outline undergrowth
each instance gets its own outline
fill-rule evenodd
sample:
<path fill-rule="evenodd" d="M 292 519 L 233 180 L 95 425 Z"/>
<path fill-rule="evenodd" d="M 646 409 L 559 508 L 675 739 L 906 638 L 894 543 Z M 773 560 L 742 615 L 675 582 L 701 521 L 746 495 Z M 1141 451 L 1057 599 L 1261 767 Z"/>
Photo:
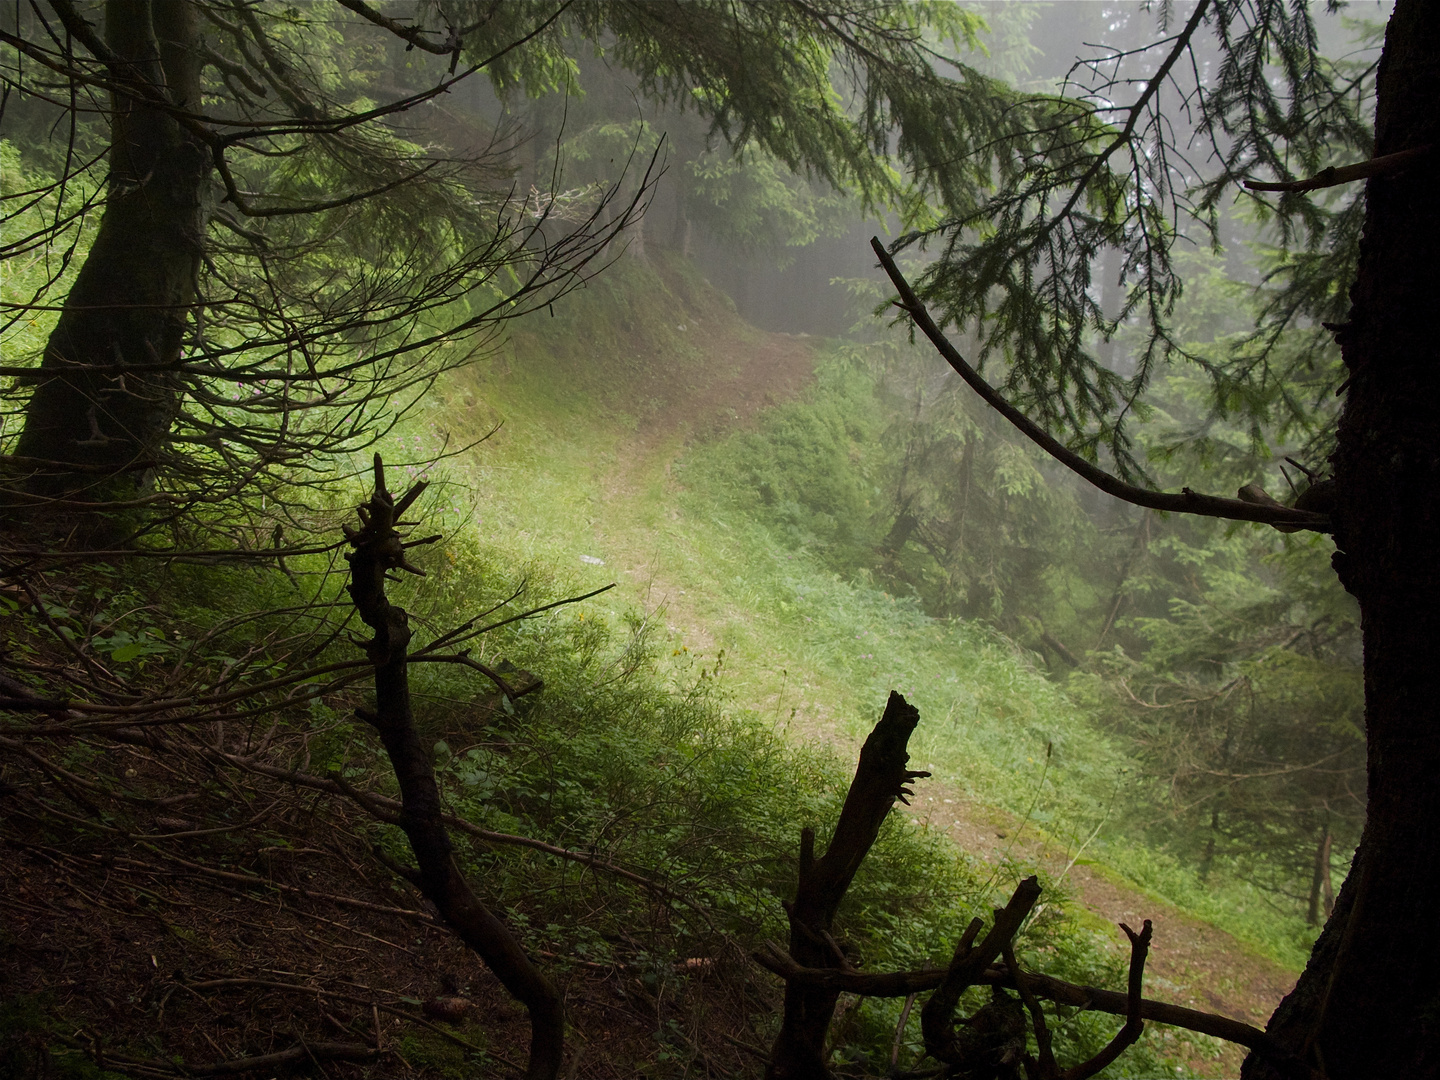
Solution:
<path fill-rule="evenodd" d="M 495 437 L 450 471 L 474 496 L 451 520 L 506 534 L 512 556 L 562 568 L 577 590 L 616 579 L 620 595 L 662 623 L 678 662 L 712 662 L 722 648 L 730 659 L 721 676 L 733 695 L 793 738 L 823 737 L 856 747 L 888 689 L 900 689 L 920 707 L 923 718 L 912 745 L 942 780 L 981 802 L 1006 808 L 1087 861 L 1099 861 L 1139 887 L 1224 928 L 1291 969 L 1302 966 L 1315 932 L 1218 863 L 1206 884 L 1178 860 L 1148 845 L 1128 824 L 1154 816 L 1159 792 L 1092 712 L 1036 667 L 1037 658 L 979 622 L 927 616 L 916 598 L 888 591 L 864 564 L 878 538 L 866 514 L 878 494 L 866 466 L 875 428 L 873 385 L 848 348 L 822 355 L 816 383 L 802 400 L 770 409 L 729 437 L 704 440 L 685 430 L 653 433 L 660 450 L 636 463 L 625 448 L 650 404 L 616 415 L 614 393 L 599 407 L 584 386 L 606 384 L 604 351 L 590 352 L 588 368 L 552 358 L 543 339 L 516 341 L 508 378 L 492 375 L 451 389 L 449 400 L 432 405 L 431 425 L 504 423 Z M 625 318 L 634 326 L 649 315 L 658 335 L 687 312 L 681 302 L 638 280 L 631 283 Z M 704 358 L 674 354 L 665 378 L 684 381 Z M 590 320 L 605 316 L 605 297 L 591 297 Z M 560 316 L 551 336 L 562 339 L 574 326 Z M 648 307 L 633 300 L 647 288 L 655 297 Z M 614 474 L 628 469 L 625 485 L 617 489 Z"/>
<path fill-rule="evenodd" d="M 859 744 L 893 688 L 921 708 L 911 761 L 976 799 L 1006 808 L 1076 851 L 1099 828 L 1087 853 L 1170 899 L 1223 912 L 1226 927 L 1277 952 L 1272 923 L 1236 921 L 1228 892 L 1188 895 L 1180 869 L 1106 830 L 1138 797 L 1131 763 L 1011 641 L 977 623 L 930 618 L 914 599 L 889 594 L 863 573 L 866 419 L 854 368 L 834 367 L 804 403 L 759 416 L 754 429 L 720 442 L 664 423 L 688 379 L 702 383 L 714 353 L 692 343 L 697 330 L 742 347 L 747 333 L 693 275 L 660 277 L 632 267 L 514 345 L 504 367 L 453 379 L 386 454 L 417 462 L 501 428 L 487 443 L 435 469 L 414 464 L 408 474 L 435 480 L 423 512 L 447 539 L 420 556 L 428 576 L 396 588 L 423 641 L 513 596 L 494 618 L 619 581 L 614 591 L 495 629 L 476 642 L 478 660 L 543 678 L 545 688 L 511 700 L 456 666 L 413 667 L 417 714 L 452 811 L 492 833 L 532 837 L 644 877 L 659 889 L 529 848 L 456 837 L 465 871 L 549 968 L 612 996 L 648 1035 L 611 1074 L 678 1076 L 718 1048 L 717 1031 L 763 1046 L 778 1023 L 777 986 L 745 959 L 766 938 L 783 939 L 801 826 L 833 827 Z M 39 581 L 52 622 L 10 596 L 4 649 L 41 672 L 71 663 L 71 645 L 102 659 L 132 689 L 179 678 L 192 656 L 222 681 L 261 675 L 288 662 L 268 644 L 302 638 L 324 643 L 305 662 L 354 659 L 337 556 L 290 559 L 285 573 L 190 566 L 69 569 Z M 892 814 L 840 913 L 841 940 L 868 971 L 944 964 L 964 923 L 1002 900 L 1030 867 L 973 860 L 902 811 Z M 159 800 L 188 784 L 218 809 L 237 779 L 206 778 L 206 745 L 258 748 L 279 766 L 390 795 L 396 787 L 372 731 L 352 717 L 366 697 L 359 681 L 285 707 L 263 724 L 190 732 L 171 764 L 152 758 L 133 777 L 101 738 L 62 749 L 66 768 L 88 770 L 107 797 Z M 1063 881 L 1045 881 L 1045 905 L 1019 943 L 1022 960 L 1074 983 L 1120 986 L 1119 958 L 1067 901 Z M 393 860 L 408 861 L 402 834 L 328 795 L 323 799 L 252 777 L 243 781 L 298 820 L 330 820 L 355 867 L 373 843 Z M 888 1068 L 901 1002 L 846 999 L 835 1027 L 836 1060 L 871 1074 Z M 234 838 L 206 840 L 203 857 L 216 867 L 269 867 L 261 851 L 306 849 L 309 834 L 270 824 Z M 1213 1053 L 1203 1038 L 1179 1047 L 1159 1036 L 1144 1040 L 1104 1075 L 1173 1075 L 1176 1057 Z M 1061 1051 L 1086 1057 L 1114 1032 L 1114 1020 L 1085 1012 L 1062 1018 Z M 1 780 L 47 807 L 65 800 L 53 780 L 9 755 Z M 105 810 L 108 832 L 63 819 L 90 840 L 155 828 Z M 368 862 L 366 884 L 395 906 L 404 887 Z M 775 493 L 777 469 L 810 492 L 810 507 Z M 432 1054 L 438 1075 L 480 1061 L 451 1049 Z M 129 1013 L 138 1047 L 160 989 Z M 919 1055 L 917 1015 L 902 1036 L 902 1066 Z M 628 379 L 665 377 L 654 393 L 626 393 Z M 243 955 L 209 949 L 210 962 L 243 966 Z M 640 341 L 616 374 L 611 353 Z M 650 439 L 648 457 L 627 449 L 637 433 Z M 337 507 L 361 495 L 337 486 Z M 357 882 L 336 868 L 333 888 Z"/>
<path fill-rule="evenodd" d="M 793 889 L 799 829 L 814 825 L 825 843 L 854 765 L 823 745 L 798 745 L 736 701 L 717 677 L 722 662 L 664 663 L 664 634 L 644 612 L 586 602 L 510 623 L 482 636 L 480 658 L 509 672 L 522 668 L 543 677 L 544 688 L 511 700 L 450 665 L 414 667 L 417 722 L 433 741 L 437 771 L 453 811 L 482 828 L 539 839 L 642 875 L 663 887 L 662 897 L 598 867 L 456 836 L 465 870 L 552 971 L 610 979 L 631 1010 L 654 1013 L 653 1047 L 635 1066 L 639 1075 L 682 1076 L 719 1025 L 761 1045 L 774 1035 L 778 1001 L 771 983 L 743 958 L 765 939 L 785 937 L 781 900 Z M 17 806 L 5 838 L 20 851 L 65 851 L 65 858 L 128 865 L 107 841 L 166 829 L 205 840 L 145 839 L 145 858 L 240 875 L 264 890 L 281 853 L 321 851 L 327 818 L 347 837 L 353 866 L 368 840 L 399 862 L 409 861 L 399 828 L 323 806 L 243 763 L 268 763 L 312 777 L 340 776 L 353 788 L 393 795 L 394 781 L 372 731 L 350 717 L 367 694 L 363 681 L 251 722 L 160 727 L 161 744 L 132 737 L 110 748 L 103 733 L 73 741 L 41 739 L 38 771 L 9 756 L 3 778 Z M 72 646 L 84 655 L 103 655 L 125 687 L 160 681 L 203 639 L 209 661 L 251 677 L 273 674 L 282 651 L 302 637 L 321 646 L 304 652 L 310 663 L 350 659 L 357 650 L 339 630 L 347 615 L 333 561 L 295 559 L 289 574 L 203 567 L 90 568 L 44 579 L 48 620 L 70 628 L 57 634 L 37 609 L 16 605 L 6 633 L 6 654 L 38 674 Z M 1004 898 L 1020 871 L 986 874 L 940 839 L 893 813 L 841 910 L 838 938 L 867 970 L 943 965 L 962 925 Z M 433 631 L 499 604 L 494 618 L 566 597 L 571 584 L 531 567 L 520 596 L 513 554 L 461 535 L 427 554 L 428 576 L 395 593 Z M 1075 982 L 1118 985 L 1118 963 L 1069 917 L 1058 890 L 1021 940 L 1019 952 L 1037 967 Z M 236 950 L 177 915 L 163 915 L 181 948 L 141 945 L 177 967 L 173 985 L 207 985 L 248 970 Z M 851 1002 L 836 1029 L 838 1059 L 873 1074 L 887 1066 L 899 1002 Z M 110 1038 L 128 1055 L 149 1047 L 141 1019 L 171 1001 L 162 979 Z M 1062 1045 L 1088 1056 L 1112 1033 L 1114 1020 L 1089 1014 L 1066 1018 Z M 1153 1075 L 1162 1062 L 1145 1045 L 1114 1067 L 1110 1075 Z M 265 821 L 277 803 L 240 827 L 268 798 L 295 805 L 277 815 L 311 822 L 302 836 Z M 52 817 L 80 783 L 96 818 Z M 393 905 L 407 890 L 383 872 L 373 887 Z M 175 800 L 178 787 L 187 820 L 148 817 Z M 445 1075 L 453 1049 L 426 1057 Z M 920 1053 L 913 1016 L 904 1053 Z M 411 1033 L 406 1044 L 417 1057 L 424 1033 Z M 240 755 L 234 771 L 216 753 Z"/>
<path fill-rule="evenodd" d="M 712 560 L 744 569 L 742 574 L 712 577 L 710 587 L 736 597 L 759 617 L 744 621 L 750 653 L 763 655 L 783 651 L 814 685 L 821 684 L 846 703 L 836 713 L 852 717 L 887 686 L 899 688 L 917 703 L 928 720 L 916 734 L 918 751 L 953 785 L 985 804 L 1002 806 L 1071 850 L 1081 849 L 1139 887 L 1224 928 L 1294 970 L 1304 965 L 1316 933 L 1295 910 L 1279 907 L 1261 890 L 1219 864 L 1204 882 L 1191 867 L 1151 843 L 1145 832 L 1164 811 L 1163 780 L 1150 775 L 1105 729 L 1095 695 L 1073 696 L 1039 668 L 1039 657 L 976 620 L 932 618 L 913 595 L 894 595 L 877 581 L 871 569 L 878 535 L 843 526 L 843 518 L 864 523 L 870 497 L 878 494 L 866 475 L 865 439 L 873 435 L 875 406 L 847 348 L 824 360 L 811 398 L 772 411 L 756 430 L 692 449 L 676 469 L 687 489 L 680 498 L 695 531 L 692 550 L 713 542 L 707 525 L 720 527 L 726 552 Z"/>

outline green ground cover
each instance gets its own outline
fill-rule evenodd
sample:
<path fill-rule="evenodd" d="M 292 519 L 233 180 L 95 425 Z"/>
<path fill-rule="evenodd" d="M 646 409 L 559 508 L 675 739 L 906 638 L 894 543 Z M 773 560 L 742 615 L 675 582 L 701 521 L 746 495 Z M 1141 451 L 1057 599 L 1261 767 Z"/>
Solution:
<path fill-rule="evenodd" d="M 802 742 L 818 739 L 853 752 L 893 687 L 918 704 L 923 720 L 911 745 L 940 781 L 982 803 L 1003 808 L 1069 848 L 1136 886 L 1220 926 L 1288 967 L 1302 964 L 1312 934 L 1299 919 L 1275 909 L 1259 890 L 1220 871 L 1204 882 L 1165 852 L 1138 842 L 1125 822 L 1152 802 L 1151 781 L 1092 715 L 1041 670 L 1037 658 L 977 621 L 930 619 L 913 599 L 887 594 L 852 559 L 867 538 L 846 533 L 844 514 L 863 524 L 868 487 L 865 448 L 878 422 L 868 377 L 854 366 L 852 349 L 817 349 L 819 378 L 801 400 L 770 408 L 736 431 L 698 439 L 688 425 L 666 430 L 666 409 L 647 389 L 659 381 L 701 384 L 713 373 L 711 357 L 676 327 L 702 313 L 716 323 L 732 316 L 692 278 L 623 266 L 538 333 L 518 336 L 500 361 L 435 400 L 425 421 L 430 431 L 477 434 L 504 420 L 494 437 L 441 470 L 455 481 L 446 519 L 501 547 L 511 564 L 545 566 L 575 593 L 615 580 L 618 588 L 584 607 L 616 623 L 641 614 L 657 625 L 671 679 L 700 671 L 719 682 L 731 706 Z M 779 475 L 829 515 L 777 501 L 766 488 Z"/>

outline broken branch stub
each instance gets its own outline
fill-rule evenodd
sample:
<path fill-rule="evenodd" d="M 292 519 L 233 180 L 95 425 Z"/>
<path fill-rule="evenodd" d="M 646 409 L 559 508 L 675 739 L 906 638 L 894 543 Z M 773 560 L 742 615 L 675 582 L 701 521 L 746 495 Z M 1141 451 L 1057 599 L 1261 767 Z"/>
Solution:
<path fill-rule="evenodd" d="M 922 1033 L 927 1052 L 938 1060 L 957 1065 L 968 1063 L 976 1053 L 974 1030 L 977 1020 L 987 1020 L 978 1013 L 959 1027 L 954 1021 L 961 995 L 967 988 L 984 980 L 986 970 L 1012 943 L 1015 935 L 1039 898 L 1041 890 L 1035 875 L 1020 882 L 1006 908 L 994 910 L 994 924 L 978 946 L 972 944 L 981 926 L 980 919 L 973 920 L 958 944 L 944 979 L 921 1011 Z M 1007 1021 L 1013 1021 L 1013 1010 L 1005 1011 L 999 998 L 980 1012 L 994 1008 L 997 1017 L 1003 1010 Z M 1019 1025 L 1023 1033 L 1023 1014 Z"/>
<path fill-rule="evenodd" d="M 834 834 L 823 857 L 814 857 L 814 829 L 802 829 L 796 897 L 787 907 L 790 927 L 789 954 L 803 967 L 845 969 L 850 966 L 831 934 L 835 913 L 896 799 L 903 801 L 914 794 L 907 784 L 930 773 L 908 770 L 908 740 L 919 719 L 918 710 L 893 690 L 881 718 L 866 740 Z M 831 1075 L 824 1062 L 825 1042 L 839 990 L 787 980 L 782 1027 L 773 1048 L 766 1076 L 772 1080 L 824 1080 Z"/>
<path fill-rule="evenodd" d="M 564 1029 L 560 995 L 546 976 L 538 970 L 502 921 L 476 896 L 454 862 L 432 764 L 415 727 L 408 682 L 408 647 L 411 637 L 406 610 L 389 602 L 384 589 L 391 570 L 421 573 L 405 560 L 403 539 L 396 527 L 400 516 L 426 487 L 419 483 L 397 501 L 385 487 L 382 458 L 377 453 L 374 460 L 374 490 L 368 502 L 357 509 L 362 528 L 344 530 L 354 550 L 346 555 L 351 574 L 348 590 L 359 615 L 375 636 L 362 645 L 375 671 L 376 706 L 373 712 L 357 709 L 357 715 L 378 730 L 400 787 L 401 807 L 397 822 L 406 834 L 418 867 L 412 878 L 448 924 L 528 1010 L 531 1023 L 531 1041 L 527 1080 L 554 1080 L 562 1065 Z"/>
<path fill-rule="evenodd" d="M 840 992 L 870 997 L 909 997 L 933 990 L 920 1015 L 926 1053 L 942 1063 L 940 1073 L 955 1076 L 1019 1077 L 1022 1069 L 1029 1080 L 1087 1080 L 1115 1060 L 1140 1037 L 1146 1019 L 1184 1028 L 1244 1045 L 1266 1056 L 1284 1076 L 1298 1080 L 1322 1080 L 1311 1068 L 1262 1031 L 1240 1021 L 1143 998 L 1143 972 L 1153 930 L 1148 919 L 1139 934 L 1121 924 L 1132 946 L 1127 993 L 1080 986 L 1020 968 L 1013 940 L 1042 893 L 1036 876 L 1021 880 L 1005 908 L 995 910 L 991 929 L 977 945 L 984 922 L 974 918 L 960 937 L 948 969 L 873 973 L 856 971 L 831 933 L 836 911 L 895 800 L 914 794 L 904 785 L 929 773 L 908 770 L 907 740 L 918 722 L 918 711 L 893 691 L 884 714 L 866 741 L 833 838 L 823 858 L 815 858 L 813 829 L 802 830 L 796 900 L 786 905 L 791 930 L 788 952 L 772 941 L 754 954 L 754 961 L 786 981 L 784 1013 L 766 1072 L 767 1080 L 829 1080 L 824 1044 Z M 1062 1071 L 1039 1000 L 1124 1016 L 1126 1022 L 1113 1039 L 1095 1056 Z M 960 998 L 968 986 L 989 984 L 993 1000 L 957 1022 Z M 1026 1013 L 1032 1020 L 1039 1057 L 1028 1053 Z"/>

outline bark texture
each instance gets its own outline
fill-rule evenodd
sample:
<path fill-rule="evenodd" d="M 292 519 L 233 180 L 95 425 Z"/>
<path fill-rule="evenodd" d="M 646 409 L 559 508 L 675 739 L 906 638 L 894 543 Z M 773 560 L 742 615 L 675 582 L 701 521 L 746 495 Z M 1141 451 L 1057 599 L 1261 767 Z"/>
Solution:
<path fill-rule="evenodd" d="M 109 191 L 96 237 L 46 347 L 16 454 L 55 463 L 29 478 L 32 495 L 98 501 L 121 499 L 134 491 L 162 448 L 177 411 L 179 388 L 174 372 L 193 307 L 207 217 L 210 162 L 208 149 L 164 109 L 144 104 L 134 94 L 115 92 L 112 105 Z M 199 110 L 201 62 L 196 14 L 189 0 L 108 0 L 105 9 L 105 41 L 114 56 L 110 76 L 118 83 L 149 86 L 178 108 Z"/>
<path fill-rule="evenodd" d="M 788 909 L 790 927 L 789 954 L 800 966 L 818 968 L 845 968 L 849 966 L 831 934 L 836 912 L 896 799 L 910 794 L 905 785 L 928 773 L 908 771 L 908 740 L 920 717 L 917 709 L 892 690 L 882 717 L 866 740 L 834 834 L 823 857 L 815 858 L 813 829 L 802 830 L 797 896 Z M 825 1041 L 840 990 L 793 981 L 787 982 L 782 1023 L 766 1073 L 767 1080 L 825 1080 L 830 1074 L 825 1062 Z"/>
<path fill-rule="evenodd" d="M 1391 175 L 1373 177 L 1366 186 L 1366 222 L 1349 323 L 1337 333 L 1351 380 L 1333 459 L 1337 492 L 1335 566 L 1344 586 L 1358 598 L 1362 614 L 1368 760 L 1368 818 L 1356 858 L 1305 972 L 1271 1019 L 1268 1031 L 1334 1080 L 1440 1076 L 1440 921 L 1433 872 L 1440 859 L 1440 555 L 1440 360 L 1435 328 L 1435 252 L 1440 249 L 1440 209 L 1435 182 L 1440 134 L 1440 4 L 1430 0 L 1398 0 L 1389 24 L 1378 81 L 1375 155 L 1430 147 L 1414 164 Z M 1274 1075 L 1254 1056 L 1243 1070 L 1247 1080 Z"/>
<path fill-rule="evenodd" d="M 476 952 L 512 995 L 526 1006 L 531 1020 L 531 1041 L 526 1080 L 552 1080 L 559 1075 L 565 1043 L 561 996 L 548 978 L 538 970 L 504 923 L 476 896 L 454 860 L 430 756 L 415 726 L 408 683 L 408 647 L 411 637 L 406 610 L 388 602 L 385 591 L 386 576 L 397 569 L 410 570 L 397 526 L 401 516 L 426 486 L 422 483 L 397 500 L 385 488 L 382 462 L 375 456 L 375 490 L 369 502 L 360 508 L 361 530 L 346 530 L 354 549 L 347 557 L 352 575 L 348 589 L 359 615 L 375 636 L 364 646 L 375 671 L 376 707 L 374 713 L 363 712 L 360 717 L 375 727 L 387 752 L 400 788 L 402 806 L 400 821 L 419 869 L 408 875 L 467 946 Z"/>

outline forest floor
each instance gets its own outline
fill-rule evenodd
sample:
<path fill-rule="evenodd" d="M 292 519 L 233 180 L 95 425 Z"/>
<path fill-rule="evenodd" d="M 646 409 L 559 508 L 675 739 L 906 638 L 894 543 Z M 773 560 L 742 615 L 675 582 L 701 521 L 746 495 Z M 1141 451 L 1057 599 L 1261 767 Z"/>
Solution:
<path fill-rule="evenodd" d="M 98 800 L 106 788 L 24 782 L 0 790 L 0 1076 L 110 1080 L 216 1075 L 359 1077 L 514 1076 L 524 1074 L 528 1016 L 418 894 L 379 865 L 370 852 L 369 817 L 352 803 L 271 778 L 217 770 L 178 741 L 161 753 L 131 745 L 106 763 L 107 782 L 144 790 L 190 789 L 165 800 Z M 659 1028 L 722 1075 L 743 1075 L 764 1052 L 747 1040 L 745 1004 L 733 1001 L 751 964 L 733 949 L 698 964 L 678 965 L 668 997 L 703 997 L 711 1007 L 704 1036 L 666 1025 L 678 1009 L 659 999 L 632 963 L 598 964 L 537 949 L 565 1002 L 570 1051 L 567 1077 L 615 1080 L 636 1076 L 635 1063 L 654 1059 Z M 236 803 L 263 808 L 263 824 L 225 828 Z M 52 781 L 76 779 L 51 765 Z"/>
<path fill-rule="evenodd" d="M 1156 936 L 1146 974 L 1149 992 L 1162 999 L 1262 1026 L 1299 975 L 1251 949 L 1222 929 L 1165 903 L 1034 830 L 1006 811 L 978 803 L 941 781 L 924 782 L 910 813 L 922 823 L 945 831 L 968 855 L 988 863 L 1010 862 L 1043 867 L 1051 876 L 1063 877 L 1075 900 L 1092 916 L 1097 930 L 1107 926 L 1116 951 L 1122 946 L 1116 923 L 1153 919 Z M 670 469 L 694 440 L 721 436 L 750 425 L 761 408 L 797 397 L 813 377 L 816 343 L 801 336 L 766 334 L 740 341 L 721 333 L 705 342 L 717 362 L 705 366 L 708 378 L 669 381 L 646 396 L 651 404 L 638 430 L 614 454 L 600 483 L 612 508 L 638 501 L 647 485 L 658 483 L 677 493 Z M 635 528 L 636 515 L 608 514 L 603 532 L 611 570 L 644 587 L 650 603 L 663 607 L 668 623 L 681 629 L 693 651 L 713 654 L 721 635 L 712 611 L 686 590 L 684 569 L 659 564 L 647 527 Z M 792 738 L 821 739 L 852 755 L 856 750 L 833 718 L 813 709 L 803 713 L 789 728 Z M 1238 1076 L 1242 1048 L 1227 1045 L 1219 1055 L 1179 1053 L 1201 1077 Z M 749 702 L 762 709 L 771 703 Z"/>

